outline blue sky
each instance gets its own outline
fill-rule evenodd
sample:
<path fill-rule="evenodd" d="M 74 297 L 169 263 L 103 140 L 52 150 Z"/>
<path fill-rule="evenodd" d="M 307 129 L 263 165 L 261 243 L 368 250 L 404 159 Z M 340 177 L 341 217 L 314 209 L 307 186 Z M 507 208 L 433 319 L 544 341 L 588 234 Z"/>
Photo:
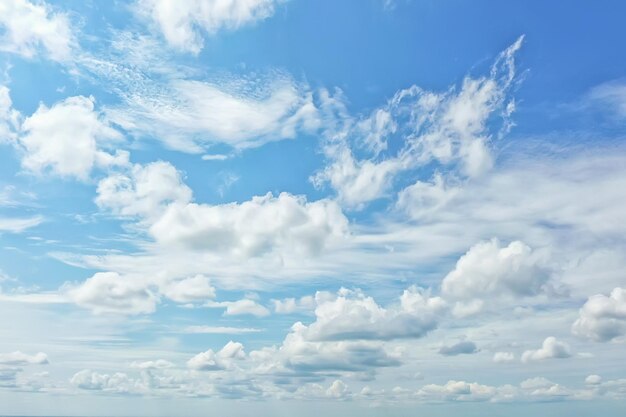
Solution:
<path fill-rule="evenodd" d="M 71 1 L 0 0 L 0 315 L 0 415 L 207 415 L 207 411 L 232 415 L 362 415 L 495 416 L 616 414 L 626 406 L 626 368 L 622 360 L 626 335 L 626 147 L 626 62 L 619 45 L 626 36 L 623 2 L 458 1 L 394 0 L 195 0 Z"/>

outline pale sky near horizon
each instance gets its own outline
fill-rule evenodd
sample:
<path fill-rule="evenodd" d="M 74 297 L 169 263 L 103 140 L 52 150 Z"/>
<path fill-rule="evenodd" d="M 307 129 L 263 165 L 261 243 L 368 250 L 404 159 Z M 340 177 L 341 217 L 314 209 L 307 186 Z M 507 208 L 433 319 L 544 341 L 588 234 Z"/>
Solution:
<path fill-rule="evenodd" d="M 167 416 L 405 416 L 617 415 L 626 408 L 626 141 L 626 4 L 620 1 L 306 0 L 57 0 L 0 0 L 0 415 Z"/>

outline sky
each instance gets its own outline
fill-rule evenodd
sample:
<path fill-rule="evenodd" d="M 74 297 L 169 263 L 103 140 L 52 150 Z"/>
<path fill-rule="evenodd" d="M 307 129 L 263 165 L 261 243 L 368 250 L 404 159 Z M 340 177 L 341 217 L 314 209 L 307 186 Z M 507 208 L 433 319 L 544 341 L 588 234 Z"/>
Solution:
<path fill-rule="evenodd" d="M 626 406 L 626 76 L 624 2 L 447 0 L 112 0 L 0 0 L 0 415 L 163 416 L 406 416 L 618 415 Z"/>

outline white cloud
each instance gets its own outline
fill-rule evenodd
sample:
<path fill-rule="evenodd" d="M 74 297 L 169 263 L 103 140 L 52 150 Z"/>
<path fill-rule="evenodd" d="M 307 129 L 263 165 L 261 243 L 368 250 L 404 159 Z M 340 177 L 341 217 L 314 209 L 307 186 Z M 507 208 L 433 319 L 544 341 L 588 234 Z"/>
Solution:
<path fill-rule="evenodd" d="M 287 298 L 280 300 L 274 299 L 272 301 L 274 305 L 274 309 L 275 313 L 280 314 L 292 314 L 297 312 L 310 311 L 314 311 L 316 304 L 315 298 L 312 296 L 304 296 L 298 299 L 294 298 Z"/>
<path fill-rule="evenodd" d="M 590 297 L 579 311 L 579 317 L 575 322 L 572 327 L 573 332 L 578 335 L 590 338 L 594 340 L 603 342 L 611 340 L 626 333 L 626 289 L 618 287 L 611 292 L 610 296 L 599 294 Z"/>
<path fill-rule="evenodd" d="M 107 313 L 128 314 L 144 314 L 154 312 L 158 301 L 156 294 L 149 290 L 144 282 L 135 278 L 123 276 L 115 272 L 98 272 L 81 284 L 67 289 L 67 293 L 70 299 L 80 306 L 91 310 L 97 314 Z"/>
<path fill-rule="evenodd" d="M 17 143 L 23 154 L 21 163 L 24 168 L 35 173 L 50 172 L 63 177 L 73 177 L 83 180 L 87 179 L 93 168 L 128 164 L 128 153 L 121 151 L 111 154 L 101 149 L 122 139 L 120 133 L 110 127 L 94 109 L 94 99 L 81 96 L 68 98 L 50 107 L 41 104 L 34 114 L 24 120 Z"/>
<path fill-rule="evenodd" d="M 25 354 L 20 351 L 15 351 L 15 352 L 4 354 L 0 354 L 0 365 L 18 365 L 16 366 L 35 364 L 40 365 L 44 364 L 48 364 L 48 357 L 45 353 L 41 352 L 34 355 Z"/>
<path fill-rule="evenodd" d="M 9 88 L 3 85 L 0 85 L 0 144 L 15 139 L 17 130 L 19 129 L 21 115 L 15 108 L 14 110 Z"/>
<path fill-rule="evenodd" d="M 482 242 L 475 245 L 457 261 L 455 269 L 446 275 L 442 282 L 442 293 L 447 297 L 462 300 L 479 300 L 489 299 L 493 301 L 493 297 L 512 296 L 516 297 L 525 296 L 532 296 L 546 291 L 551 271 L 546 265 L 545 255 L 539 251 L 534 251 L 521 241 L 514 241 L 504 248 L 496 238 L 490 241 Z M 476 305 L 476 309 L 482 308 L 482 302 Z M 462 304 L 459 311 L 463 310 Z"/>
<path fill-rule="evenodd" d="M 26 230 L 39 225 L 45 220 L 42 216 L 35 216 L 28 218 L 12 218 L 0 217 L 0 232 L 20 233 Z"/>
<path fill-rule="evenodd" d="M 588 385 L 598 385 L 602 382 L 602 378 L 598 375 L 593 374 L 586 377 L 585 382 Z"/>
<path fill-rule="evenodd" d="M 493 357 L 493 362 L 498 363 L 507 363 L 512 362 L 516 359 L 514 353 L 510 352 L 496 352 Z"/>
<path fill-rule="evenodd" d="M 130 378 L 127 374 L 118 372 L 111 375 L 94 372 L 88 369 L 75 373 L 70 380 L 71 384 L 79 389 L 97 391 L 102 391 L 110 393 L 127 394 L 133 394 L 146 393 L 149 389 L 141 381 Z"/>
<path fill-rule="evenodd" d="M 396 204 L 396 208 L 403 212 L 409 214 L 411 218 L 425 221 L 431 218 L 461 191 L 459 187 L 448 183 L 446 181 L 441 174 L 435 174 L 431 182 L 427 182 L 417 181 L 399 192 Z"/>
<path fill-rule="evenodd" d="M 236 148 L 250 148 L 272 141 L 295 138 L 298 131 L 312 132 L 320 125 L 312 94 L 306 85 L 299 85 L 286 75 L 272 74 L 252 80 L 241 79 L 225 80 L 216 83 L 193 80 L 174 79 L 161 86 L 154 80 L 149 81 L 160 86 L 159 91 L 152 91 L 132 82 L 128 87 L 131 92 L 120 92 L 124 102 L 123 106 L 109 108 L 107 114 L 114 122 L 139 136 L 147 136 L 161 140 L 170 148 L 188 152 L 200 152 L 210 144 L 223 143 Z"/>
<path fill-rule="evenodd" d="M 467 401 L 488 401 L 495 397 L 499 390 L 495 387 L 480 384 L 475 382 L 471 383 L 470 382 L 450 380 L 445 385 L 430 384 L 423 386 L 416 394 L 418 398 L 429 400 Z"/>
<path fill-rule="evenodd" d="M 178 303 L 201 302 L 215 297 L 215 288 L 211 285 L 210 281 L 207 277 L 200 275 L 195 275 L 197 276 L 169 282 L 160 288 L 160 292 L 166 297 Z"/>
<path fill-rule="evenodd" d="M 528 350 L 523 353 L 521 357 L 522 362 L 538 361 L 548 359 L 558 359 L 569 358 L 571 355 L 571 351 L 569 346 L 567 343 L 559 341 L 554 337 L 548 337 L 543 341 L 542 347 L 536 350 Z"/>
<path fill-rule="evenodd" d="M 0 50 L 16 53 L 31 59 L 39 51 L 43 49 L 50 58 L 57 61 L 67 61 L 70 57 L 75 42 L 69 20 L 66 14 L 54 11 L 49 5 L 42 1 L 34 3 L 24 0 L 11 0 L 0 2 Z"/>
<path fill-rule="evenodd" d="M 335 201 L 324 199 L 308 203 L 305 197 L 282 193 L 276 197 L 269 193 L 244 202 L 215 205 L 192 203 L 192 191 L 183 183 L 181 174 L 170 164 L 165 162 L 157 162 L 145 165 L 135 164 L 128 174 L 114 173 L 100 181 L 96 201 L 99 207 L 118 215 L 138 217 L 139 224 L 161 245 L 165 247 L 228 255 L 238 259 L 252 258 L 276 252 L 281 255 L 308 256 L 320 254 L 328 245 L 342 241 L 348 235 L 348 221 Z"/>
<path fill-rule="evenodd" d="M 230 302 L 226 302 L 216 303 L 216 306 L 222 306 L 226 307 L 224 315 L 228 316 L 243 315 L 250 315 L 258 317 L 264 317 L 269 315 L 270 311 L 265 307 L 259 304 L 255 301 L 250 299 L 243 299 L 238 301 Z"/>
<path fill-rule="evenodd" d="M 302 385 L 298 387 L 294 394 L 295 398 L 308 400 L 321 399 L 329 400 L 327 399 L 342 400 L 349 399 L 352 393 L 346 384 L 342 380 L 336 379 L 327 387 L 317 383 L 311 383 Z"/>
<path fill-rule="evenodd" d="M 340 201 L 349 207 L 360 208 L 367 202 L 383 197 L 390 192 L 392 183 L 396 175 L 402 172 L 414 172 L 419 168 L 435 162 L 440 167 L 451 168 L 455 176 L 476 178 L 492 167 L 493 159 L 488 143 L 494 135 L 488 128 L 488 122 L 497 115 L 502 117 L 500 133 L 506 133 L 511 125 L 509 119 L 514 109 L 514 102 L 507 97 L 515 78 L 514 55 L 521 46 L 523 36 L 499 55 L 488 76 L 477 78 L 466 77 L 458 91 L 454 88 L 444 93 L 431 93 L 414 86 L 398 92 L 384 107 L 374 110 L 371 115 L 356 121 L 349 117 L 340 98 L 322 97 L 322 110 L 344 119 L 344 123 L 329 127 L 326 133 L 327 141 L 323 150 L 330 164 L 310 178 L 318 188 L 328 182 L 337 192 Z M 381 152 L 387 149 L 387 140 L 401 138 L 402 147 L 395 155 L 380 157 Z M 372 154 L 371 158 L 358 159 L 355 155 L 361 147 Z"/>
<path fill-rule="evenodd" d="M 235 360 L 241 360 L 246 358 L 243 346 L 243 344 L 230 341 L 219 351 L 217 353 L 210 349 L 205 352 L 200 353 L 193 357 L 187 362 L 187 366 L 191 369 L 203 371 L 210 371 L 230 369 L 233 368 Z"/>
<path fill-rule="evenodd" d="M 223 154 L 205 154 L 203 155 L 202 155 L 201 159 L 207 161 L 221 161 L 225 160 L 229 158 L 229 155 Z"/>
<path fill-rule="evenodd" d="M 95 202 L 100 208 L 109 210 L 116 215 L 125 216 L 138 216 L 150 218 L 162 213 L 168 204 L 175 202 L 186 203 L 191 202 L 192 192 L 184 183 L 180 172 L 168 162 L 159 161 L 144 165 L 134 164 L 128 173 L 113 173 L 99 182 Z"/>
<path fill-rule="evenodd" d="M 305 376 L 318 373 L 339 372 L 358 372 L 368 374 L 375 368 L 399 366 L 401 362 L 397 354 L 388 352 L 379 342 L 365 341 L 310 341 L 306 333 L 307 329 L 302 323 L 296 323 L 284 340 L 279 348 L 268 348 L 251 352 L 251 358 L 259 362 L 256 371 L 260 373 L 293 375 Z"/>
<path fill-rule="evenodd" d="M 131 368 L 134 368 L 146 370 L 153 369 L 164 369 L 171 368 L 175 366 L 172 362 L 163 359 L 159 359 L 155 361 L 146 361 L 140 362 L 134 361 L 136 362 L 131 363 Z"/>
<path fill-rule="evenodd" d="M 204 204 L 171 204 L 162 216 L 148 229 L 159 244 L 180 246 L 190 249 L 203 250 L 229 254 L 243 258 L 259 256 L 278 248 L 284 251 L 306 255 L 319 254 L 330 241 L 339 239 L 347 233 L 347 221 L 337 204 L 329 200 L 320 200 L 308 203 L 304 197 L 283 193 L 276 197 L 269 193 L 264 196 L 255 197 L 240 204 L 234 203 L 213 206 Z"/>
<path fill-rule="evenodd" d="M 326 391 L 327 396 L 335 399 L 344 398 L 349 395 L 350 391 L 347 385 L 343 381 L 339 380 L 335 380 L 331 385 Z"/>
<path fill-rule="evenodd" d="M 180 50 L 196 54 L 203 48 L 203 32 L 211 36 L 222 29 L 232 30 L 267 18 L 273 15 L 275 6 L 285 0 L 189 0 L 174 4 L 167 0 L 138 0 L 137 5 L 139 13 L 149 16 L 158 28 L 169 45 Z"/>
<path fill-rule="evenodd" d="M 415 287 L 411 287 L 403 292 L 397 305 L 393 305 L 386 308 L 379 306 L 373 298 L 366 296 L 358 291 L 341 290 L 336 298 L 329 300 L 320 300 L 315 311 L 316 320 L 301 331 L 308 340 L 384 340 L 421 337 L 436 327 L 441 315 L 446 309 L 444 301 L 438 297 L 431 297 L 428 292 Z"/>

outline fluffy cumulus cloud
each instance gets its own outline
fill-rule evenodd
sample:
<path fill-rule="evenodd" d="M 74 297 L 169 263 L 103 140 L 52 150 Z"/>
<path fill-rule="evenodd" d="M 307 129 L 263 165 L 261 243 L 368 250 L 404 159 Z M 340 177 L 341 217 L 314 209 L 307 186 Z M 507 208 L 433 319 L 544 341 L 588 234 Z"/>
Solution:
<path fill-rule="evenodd" d="M 521 38 L 499 55 L 488 76 L 477 78 L 466 77 L 459 90 L 452 89 L 444 93 L 427 92 L 415 86 L 399 91 L 384 108 L 376 109 L 370 116 L 355 120 L 349 117 L 339 97 L 328 97 L 324 104 L 328 112 L 340 115 L 345 121 L 328 129 L 324 152 L 330 164 L 311 178 L 318 188 L 327 182 L 337 191 L 339 199 L 348 206 L 359 208 L 369 201 L 385 196 L 390 190 L 394 177 L 401 172 L 412 172 L 423 166 L 434 163 L 446 167 L 451 167 L 458 177 L 476 177 L 488 170 L 494 162 L 488 144 L 494 134 L 488 130 L 488 122 L 496 116 L 502 116 L 499 133 L 506 133 L 511 124 L 509 119 L 515 108 L 514 102 L 507 96 L 515 78 L 514 57 L 522 42 Z M 403 141 L 403 145 L 395 155 L 385 155 L 389 138 L 399 139 Z M 363 153 L 371 155 L 365 158 L 357 157 Z"/>
<path fill-rule="evenodd" d="M 182 181 L 180 173 L 170 164 L 165 162 L 157 162 L 146 165 L 135 165 L 128 174 L 114 173 L 100 181 L 96 201 L 100 207 L 118 215 L 136 216 L 150 235 L 160 244 L 164 246 L 230 255 L 240 259 L 260 256 L 278 249 L 284 252 L 299 255 L 318 255 L 328 244 L 341 241 L 348 233 L 348 222 L 341 209 L 334 201 L 326 199 L 308 202 L 305 197 L 282 193 L 276 197 L 269 193 L 264 196 L 257 196 L 245 202 L 214 205 L 193 203 L 191 191 Z"/>
<path fill-rule="evenodd" d="M 336 297 L 325 300 L 321 298 L 315 311 L 315 321 L 307 327 L 302 329 L 304 335 L 310 340 L 385 340 L 422 337 L 436 326 L 446 308 L 445 302 L 439 297 L 431 297 L 428 292 L 415 287 L 411 287 L 403 292 L 397 305 L 393 305 L 386 308 L 379 306 L 374 299 L 358 291 L 341 290 Z"/>
<path fill-rule="evenodd" d="M 163 285 L 160 290 L 164 296 L 178 303 L 186 303 L 206 301 L 215 297 L 215 289 L 211 284 L 209 278 L 202 275 L 197 275 L 195 276 L 179 280 L 170 281 Z"/>
<path fill-rule="evenodd" d="M 137 216 L 151 218 L 162 212 L 168 204 L 175 202 L 186 203 L 191 201 L 192 192 L 183 182 L 180 172 L 168 162 L 159 161 L 144 165 L 136 164 L 126 173 L 115 173 L 101 180 L 98 185 L 96 203 L 100 208 L 109 210 L 114 214 L 122 216 Z"/>
<path fill-rule="evenodd" d="M 498 393 L 498 389 L 495 387 L 484 385 L 474 382 L 470 382 L 450 380 L 444 385 L 431 384 L 423 386 L 416 395 L 426 400 L 469 401 L 488 401 L 495 397 Z"/>
<path fill-rule="evenodd" d="M 129 314 L 142 314 L 155 312 L 158 296 L 147 287 L 146 283 L 136 278 L 121 275 L 115 272 L 98 272 L 81 284 L 77 286 L 67 289 L 68 298 L 80 306 L 89 309 L 98 314 L 108 313 Z"/>
<path fill-rule="evenodd" d="M 140 13 L 148 16 L 158 28 L 169 45 L 180 50 L 194 53 L 198 53 L 203 47 L 203 33 L 211 35 L 223 29 L 235 29 L 267 18 L 273 15 L 275 6 L 286 0 L 189 0 L 175 4 L 167 0 L 138 0 L 137 6 Z"/>
<path fill-rule="evenodd" d="M 138 394 L 148 392 L 148 387 L 140 380 L 129 377 L 126 373 L 118 372 L 111 375 L 92 371 L 87 369 L 75 373 L 70 380 L 71 385 L 83 390 L 98 391 L 103 391 L 108 393 L 127 394 Z"/>
<path fill-rule="evenodd" d="M 321 384 L 315 383 L 306 384 L 301 386 L 295 391 L 294 396 L 296 398 L 311 400 L 312 399 L 322 399 L 345 400 L 351 398 L 352 393 L 347 384 L 345 384 L 342 380 L 336 379 L 327 387 Z"/>
<path fill-rule="evenodd" d="M 521 357 L 522 362 L 540 361 L 547 359 L 558 359 L 569 358 L 571 355 L 571 349 L 567 343 L 559 341 L 554 337 L 547 337 L 544 341 L 541 348 L 534 350 L 528 350 L 523 353 Z"/>
<path fill-rule="evenodd" d="M 269 310 L 255 301 L 250 299 L 244 299 L 232 302 L 228 302 L 222 303 L 227 307 L 224 314 L 228 316 L 243 315 L 250 315 L 260 317 L 268 316 L 270 314 Z"/>
<path fill-rule="evenodd" d="M 258 256 L 271 251 L 278 246 L 284 250 L 307 255 L 318 254 L 330 240 L 339 239 L 347 233 L 347 221 L 338 205 L 330 200 L 321 200 L 309 202 L 303 197 L 282 193 L 276 197 L 269 193 L 264 196 L 253 197 L 250 201 L 218 205 L 194 204 L 171 204 L 164 213 L 149 229 L 152 236 L 161 244 L 179 246 L 191 249 L 221 252 L 244 258 Z"/>
<path fill-rule="evenodd" d="M 210 371 L 232 369 L 236 360 L 242 360 L 246 358 L 246 356 L 243 345 L 240 343 L 230 341 L 220 350 L 217 353 L 210 349 L 204 352 L 202 352 L 193 357 L 187 362 L 187 366 L 191 369 L 202 371 Z"/>
<path fill-rule="evenodd" d="M 57 61 L 66 61 L 70 58 L 75 42 L 69 20 L 66 14 L 56 11 L 50 6 L 44 2 L 31 2 L 27 0 L 0 1 L 0 50 L 16 53 L 31 59 L 41 50 L 50 58 Z"/>
<path fill-rule="evenodd" d="M 381 343 L 374 341 L 312 341 L 308 338 L 307 327 L 301 323 L 296 323 L 278 348 L 265 348 L 261 350 L 251 352 L 251 358 L 258 363 L 256 371 L 262 373 L 292 376 L 306 376 L 318 374 L 322 375 L 334 372 L 351 372 L 369 374 L 375 369 L 401 365 L 400 356 L 395 352 L 388 351 Z"/>
<path fill-rule="evenodd" d="M 291 314 L 299 312 L 313 311 L 316 306 L 316 302 L 314 296 L 304 296 L 298 299 L 292 297 L 283 299 L 282 300 L 276 299 L 272 300 L 274 308 L 274 312 L 278 314 Z"/>
<path fill-rule="evenodd" d="M 447 274 L 442 282 L 442 293 L 448 298 L 462 300 L 462 304 L 457 304 L 457 312 L 461 313 L 482 308 L 482 300 L 495 297 L 508 296 L 518 297 L 527 296 L 533 296 L 548 291 L 548 283 L 551 273 L 550 268 L 546 266 L 545 255 L 540 251 L 534 251 L 521 241 L 514 241 L 504 247 L 496 238 L 492 240 L 478 243 L 471 248 L 458 261 L 454 270 Z"/>
<path fill-rule="evenodd" d="M 269 315 L 270 311 L 265 307 L 254 300 L 249 298 L 245 298 L 237 301 L 228 301 L 216 302 L 212 301 L 205 304 L 206 307 L 215 308 L 225 308 L 224 315 L 227 316 L 235 316 L 246 315 L 260 317 L 264 317 Z"/>
<path fill-rule="evenodd" d="M 157 305 L 165 298 L 181 304 L 203 303 L 216 304 L 212 300 L 216 294 L 215 288 L 211 284 L 210 279 L 202 275 L 197 275 L 184 278 L 171 278 L 162 274 L 157 276 L 123 275 L 116 272 L 98 272 L 80 284 L 72 284 L 66 283 L 61 289 L 63 296 L 62 301 L 70 301 L 97 314 L 103 314 L 108 313 L 126 315 L 147 314 L 155 311 Z"/>
<path fill-rule="evenodd" d="M 29 117 L 23 121 L 17 144 L 22 154 L 22 165 L 25 169 L 37 173 L 49 172 L 64 177 L 73 177 L 83 180 L 87 179 L 93 168 L 128 164 L 128 153 L 120 151 L 112 154 L 102 150 L 121 140 L 121 134 L 109 126 L 94 108 L 94 99 L 90 97 L 77 96 L 68 98 L 49 107 L 43 104 Z"/>
<path fill-rule="evenodd" d="M 617 287 L 607 296 L 600 294 L 590 297 L 579 311 L 579 317 L 573 325 L 572 329 L 575 334 L 595 340 L 603 342 L 611 340 L 623 335 L 626 333 L 626 289 Z"/>
<path fill-rule="evenodd" d="M 294 324 L 282 343 L 278 346 L 269 347 L 251 352 L 249 357 L 256 374 L 284 378 L 297 385 L 296 379 L 327 376 L 338 372 L 370 378 L 377 369 L 398 366 L 402 363 L 403 350 L 385 345 L 390 340 L 422 337 L 436 326 L 439 316 L 445 309 L 445 305 L 439 297 L 430 297 L 426 291 L 411 287 L 402 294 L 399 301 L 386 308 L 379 306 L 371 297 L 367 297 L 359 291 L 342 290 L 337 294 L 318 292 L 315 298 L 315 320 L 307 325 L 300 322 Z M 319 394 L 326 390 L 315 389 Z"/>

